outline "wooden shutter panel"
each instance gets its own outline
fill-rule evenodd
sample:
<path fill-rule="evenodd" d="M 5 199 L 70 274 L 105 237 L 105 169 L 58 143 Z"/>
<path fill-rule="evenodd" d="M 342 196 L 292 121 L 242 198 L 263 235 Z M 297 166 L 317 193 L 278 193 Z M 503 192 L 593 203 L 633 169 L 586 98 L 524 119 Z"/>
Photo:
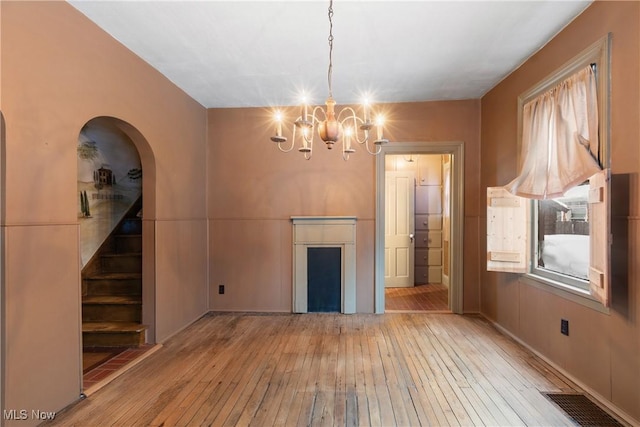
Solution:
<path fill-rule="evenodd" d="M 528 273 L 529 262 L 530 234 L 530 200 L 513 195 L 502 187 L 488 187 L 487 192 L 487 271 L 493 271 L 519 273 Z"/>
<path fill-rule="evenodd" d="M 598 300 L 607 308 L 610 302 L 610 279 L 609 269 L 610 247 L 609 208 L 609 190 L 608 186 L 609 170 L 608 168 L 597 173 L 590 178 L 589 205 L 590 251 L 590 259 L 589 278 L 591 295 Z"/>

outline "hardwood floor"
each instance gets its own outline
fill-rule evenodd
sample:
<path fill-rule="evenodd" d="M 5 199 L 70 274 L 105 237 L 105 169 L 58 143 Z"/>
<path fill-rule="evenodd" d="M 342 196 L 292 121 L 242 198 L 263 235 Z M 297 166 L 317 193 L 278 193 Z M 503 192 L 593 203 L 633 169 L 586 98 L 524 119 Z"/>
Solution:
<path fill-rule="evenodd" d="M 413 287 L 401 288 L 385 288 L 385 309 L 387 312 L 406 311 L 449 311 L 448 298 L 448 288 L 441 284 L 433 283 L 431 284 L 417 285 Z"/>
<path fill-rule="evenodd" d="M 541 392 L 570 392 L 576 390 L 570 382 L 512 340 L 502 335 L 480 317 L 447 314 L 399 313 L 381 315 L 293 314 L 234 314 L 209 314 L 167 342 L 157 352 L 92 395 L 58 414 L 52 425 L 184 426 L 361 425 L 385 426 L 454 425 L 573 425 L 570 419 L 543 396 Z"/>

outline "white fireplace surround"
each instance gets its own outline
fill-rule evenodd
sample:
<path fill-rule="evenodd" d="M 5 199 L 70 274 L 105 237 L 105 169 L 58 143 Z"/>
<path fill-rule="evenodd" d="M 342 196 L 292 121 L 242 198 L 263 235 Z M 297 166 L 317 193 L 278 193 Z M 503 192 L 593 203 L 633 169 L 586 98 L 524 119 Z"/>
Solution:
<path fill-rule="evenodd" d="M 293 313 L 307 313 L 307 294 L 308 290 L 307 275 L 307 249 L 311 247 L 336 247 L 341 248 L 341 312 L 350 314 L 356 312 L 356 216 L 295 216 L 291 217 L 293 224 Z"/>

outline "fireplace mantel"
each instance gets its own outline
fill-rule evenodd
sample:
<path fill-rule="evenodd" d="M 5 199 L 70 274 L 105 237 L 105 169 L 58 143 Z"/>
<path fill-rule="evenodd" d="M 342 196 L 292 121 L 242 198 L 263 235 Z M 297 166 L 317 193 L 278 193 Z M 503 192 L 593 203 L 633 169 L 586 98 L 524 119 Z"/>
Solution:
<path fill-rule="evenodd" d="M 293 230 L 293 313 L 307 313 L 307 292 L 308 286 L 307 279 L 307 248 L 312 247 L 341 247 L 342 259 L 341 286 L 341 313 L 355 313 L 356 309 L 356 216 L 292 216 Z"/>

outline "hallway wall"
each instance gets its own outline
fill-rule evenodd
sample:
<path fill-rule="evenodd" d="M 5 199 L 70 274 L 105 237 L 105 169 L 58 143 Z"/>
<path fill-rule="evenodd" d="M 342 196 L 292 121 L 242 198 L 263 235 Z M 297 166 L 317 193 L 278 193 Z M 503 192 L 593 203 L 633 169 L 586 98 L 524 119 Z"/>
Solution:
<path fill-rule="evenodd" d="M 66 2 L 1 2 L 0 24 L 2 29 L 0 104 L 6 123 L 6 164 L 2 179 L 6 211 L 2 225 L 6 238 L 4 249 L 6 297 L 4 378 L 5 408 L 51 411 L 59 410 L 80 397 L 81 369 L 79 231 L 77 215 L 77 143 L 80 130 L 87 121 L 98 116 L 112 116 L 130 123 L 144 136 L 149 146 L 140 152 L 144 160 L 155 162 L 155 199 L 145 205 L 144 226 L 153 232 L 147 248 L 159 248 L 156 264 L 144 270 L 157 279 L 153 297 L 155 301 L 156 340 L 163 341 L 207 311 L 206 169 L 206 110 L 143 61 L 101 30 Z M 37 420 L 30 420 L 19 425 L 34 425 Z"/>
<path fill-rule="evenodd" d="M 612 205 L 615 211 L 628 203 L 630 212 L 612 216 L 614 245 L 622 248 L 612 258 L 612 306 L 609 314 L 601 313 L 544 290 L 522 283 L 519 275 L 482 272 L 481 312 L 580 381 L 598 395 L 640 420 L 640 305 L 640 191 L 638 177 L 640 173 L 640 20 L 640 2 L 604 2 L 596 1 L 540 51 L 482 98 L 482 194 L 486 194 L 486 187 L 505 185 L 517 175 L 517 110 L 517 97 L 607 33 L 612 32 L 611 67 L 611 164 L 613 175 L 628 178 L 629 189 L 612 184 Z M 560 334 L 560 318 L 569 319 L 571 332 L 568 337 Z M 481 236 L 487 236 L 484 228 Z M 481 262 L 486 263 L 486 254 Z"/>
<path fill-rule="evenodd" d="M 208 110 L 209 136 L 208 140 L 209 202 L 210 237 L 209 242 L 211 274 L 209 283 L 210 309 L 224 311 L 269 311 L 290 312 L 292 308 L 292 228 L 290 217 L 297 215 L 352 215 L 357 217 L 357 296 L 357 313 L 372 313 L 374 309 L 375 157 L 368 154 L 362 146 L 347 162 L 342 160 L 340 145 L 329 151 L 324 145 L 315 145 L 312 159 L 307 161 L 296 149 L 289 153 L 281 153 L 269 138 L 273 130 L 271 113 L 267 109 L 251 108 L 213 109 Z M 434 102 L 389 104 L 381 106 L 389 120 L 385 136 L 392 141 L 464 141 L 465 158 L 479 159 L 479 100 Z M 467 161 L 465 165 L 465 223 L 464 310 L 471 313 L 479 311 L 479 219 L 485 203 L 479 196 L 479 162 Z M 296 107 L 287 110 L 289 118 L 299 112 Z M 225 284 L 225 295 L 218 294 L 219 284 Z"/>

